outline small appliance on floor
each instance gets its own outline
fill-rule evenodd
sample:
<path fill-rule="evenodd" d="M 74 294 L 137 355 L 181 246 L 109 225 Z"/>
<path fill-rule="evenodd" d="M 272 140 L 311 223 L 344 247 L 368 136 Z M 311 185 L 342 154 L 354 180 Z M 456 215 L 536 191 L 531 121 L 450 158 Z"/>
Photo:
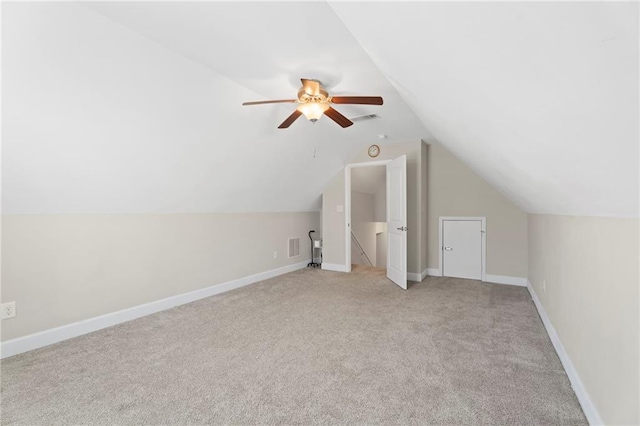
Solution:
<path fill-rule="evenodd" d="M 322 252 L 321 254 L 322 246 L 322 240 L 314 240 L 311 234 L 316 232 L 315 230 L 311 230 L 308 234 L 311 241 L 311 262 L 306 266 L 309 267 L 320 267 L 322 263 L 318 263 L 314 261 L 315 257 L 315 250 L 319 250 L 321 259 L 322 257 Z"/>

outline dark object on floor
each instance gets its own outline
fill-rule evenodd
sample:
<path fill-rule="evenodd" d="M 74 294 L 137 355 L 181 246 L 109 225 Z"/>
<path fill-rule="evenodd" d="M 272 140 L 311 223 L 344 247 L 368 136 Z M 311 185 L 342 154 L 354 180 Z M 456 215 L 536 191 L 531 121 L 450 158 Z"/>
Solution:
<path fill-rule="evenodd" d="M 306 266 L 309 267 L 318 267 L 322 266 L 320 264 L 315 262 L 314 259 L 314 241 L 311 235 L 311 234 L 316 232 L 315 230 L 311 230 L 308 234 L 311 241 L 311 262 Z"/>

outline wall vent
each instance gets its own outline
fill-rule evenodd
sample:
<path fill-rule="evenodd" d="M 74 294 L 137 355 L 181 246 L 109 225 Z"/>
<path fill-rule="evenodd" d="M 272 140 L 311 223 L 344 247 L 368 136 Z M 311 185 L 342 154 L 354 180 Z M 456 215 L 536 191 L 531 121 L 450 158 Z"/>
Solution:
<path fill-rule="evenodd" d="M 288 241 L 288 258 L 291 258 L 299 256 L 300 252 L 299 253 L 300 246 L 298 237 L 294 238 L 290 238 Z"/>
<path fill-rule="evenodd" d="M 356 122 L 368 120 L 376 118 L 380 118 L 379 117 L 377 114 L 373 113 L 371 114 L 370 114 L 354 117 L 349 119 L 353 122 Z"/>

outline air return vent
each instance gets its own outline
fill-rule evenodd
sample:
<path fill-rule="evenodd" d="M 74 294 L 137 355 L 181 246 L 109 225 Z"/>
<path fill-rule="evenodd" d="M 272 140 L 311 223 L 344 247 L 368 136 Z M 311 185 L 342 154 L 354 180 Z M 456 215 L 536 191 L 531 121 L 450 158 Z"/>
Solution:
<path fill-rule="evenodd" d="M 362 115 L 364 116 L 359 116 L 351 118 L 349 119 L 353 122 L 364 121 L 376 118 L 380 118 L 379 117 L 377 114 L 373 113 L 372 114 Z"/>
<path fill-rule="evenodd" d="M 299 238 L 297 237 L 295 238 L 290 238 L 288 241 L 288 257 L 291 258 L 298 256 L 299 256 Z"/>

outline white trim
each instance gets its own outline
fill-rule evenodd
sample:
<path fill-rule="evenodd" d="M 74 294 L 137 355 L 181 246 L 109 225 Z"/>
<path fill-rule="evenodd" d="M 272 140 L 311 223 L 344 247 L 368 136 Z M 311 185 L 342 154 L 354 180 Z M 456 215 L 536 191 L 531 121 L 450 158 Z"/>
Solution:
<path fill-rule="evenodd" d="M 425 270 L 428 276 L 442 276 L 440 269 L 434 268 L 428 268 Z"/>
<path fill-rule="evenodd" d="M 412 273 L 408 272 L 407 275 L 407 279 L 410 281 L 417 282 L 421 282 L 425 279 L 427 275 L 431 275 L 428 273 L 429 269 L 430 268 L 426 268 L 420 274 L 418 273 Z"/>
<path fill-rule="evenodd" d="M 561 341 L 552 324 L 543 306 L 537 296 L 530 282 L 526 279 L 526 285 L 548 334 L 552 343 L 570 381 L 573 389 L 585 415 L 590 425 L 602 425 L 603 422 L 595 406 L 589 396 L 572 362 L 564 348 Z"/>
<path fill-rule="evenodd" d="M 1 343 L 0 358 L 5 358 L 66 340 L 112 326 L 198 300 L 232 290 L 297 270 L 305 268 L 310 260 L 305 261 L 252 275 L 224 283 L 218 284 L 202 289 L 174 296 L 95 317 L 14 339 Z"/>
<path fill-rule="evenodd" d="M 500 284 L 504 284 L 518 286 L 527 287 L 527 279 L 522 277 L 517 277 L 496 275 L 486 274 L 485 281 L 489 283 Z"/>
<path fill-rule="evenodd" d="M 481 281 L 486 281 L 486 217 L 441 217 L 439 219 L 439 268 L 440 276 L 443 276 L 443 262 L 442 258 L 443 246 L 443 241 L 442 237 L 443 231 L 443 221 L 453 221 L 457 220 L 464 221 L 481 221 L 481 262 L 482 266 L 481 275 Z"/>
<path fill-rule="evenodd" d="M 350 268 L 348 271 L 346 265 L 334 264 L 323 262 L 322 265 L 322 269 L 325 270 L 339 272 L 350 272 Z"/>
<path fill-rule="evenodd" d="M 344 207 L 345 221 L 344 219 L 345 227 L 345 266 L 344 264 L 345 270 L 339 270 L 345 272 L 351 272 L 351 266 L 352 262 L 351 255 L 351 229 L 350 225 L 351 219 L 351 169 L 354 168 L 376 166 L 385 166 L 393 160 L 378 160 L 376 161 L 372 161 L 347 164 L 344 170 L 345 191 L 345 203 Z M 326 268 L 329 270 L 335 270 L 337 269 L 332 269 Z"/>

